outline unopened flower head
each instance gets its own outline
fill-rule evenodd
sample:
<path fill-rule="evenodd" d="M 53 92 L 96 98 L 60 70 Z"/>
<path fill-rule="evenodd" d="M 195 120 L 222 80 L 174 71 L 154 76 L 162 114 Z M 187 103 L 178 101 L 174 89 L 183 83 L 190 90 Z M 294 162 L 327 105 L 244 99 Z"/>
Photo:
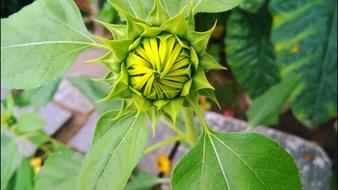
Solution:
<path fill-rule="evenodd" d="M 126 66 L 130 81 L 129 80 L 130 87 L 134 92 L 150 100 L 171 99 L 184 95 L 182 90 L 189 85 L 189 80 L 191 79 L 192 71 L 192 63 L 190 59 L 190 48 L 187 43 L 181 40 L 177 37 L 169 33 L 165 33 L 154 37 L 147 38 L 142 38 L 138 46 L 130 52 L 126 60 Z"/>
<path fill-rule="evenodd" d="M 224 69 L 205 51 L 207 47 L 209 39 L 214 28 L 204 32 L 195 32 L 194 17 L 187 7 L 183 8 L 177 15 L 170 16 L 162 4 L 160 0 L 154 0 L 154 5 L 152 9 L 146 17 L 140 18 L 133 16 L 115 6 L 115 8 L 126 17 L 127 25 L 117 25 L 101 22 L 113 35 L 114 40 L 109 40 L 101 39 L 105 45 L 109 50 L 107 54 L 93 61 L 103 63 L 110 71 L 103 80 L 112 85 L 111 91 L 102 101 L 108 100 L 112 98 L 118 98 L 123 99 L 136 107 L 139 112 L 147 112 L 152 121 L 156 120 L 163 113 L 170 117 L 174 124 L 182 106 L 187 106 L 198 105 L 198 96 L 202 95 L 216 101 L 213 92 L 214 88 L 208 81 L 204 73 L 211 69 Z"/>

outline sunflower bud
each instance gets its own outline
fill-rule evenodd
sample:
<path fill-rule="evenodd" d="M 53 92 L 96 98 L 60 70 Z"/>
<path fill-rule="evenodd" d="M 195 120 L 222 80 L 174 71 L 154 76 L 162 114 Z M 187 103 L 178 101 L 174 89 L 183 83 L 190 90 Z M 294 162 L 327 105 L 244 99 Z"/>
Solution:
<path fill-rule="evenodd" d="M 215 90 L 209 83 L 204 73 L 211 69 L 224 69 L 210 55 L 205 52 L 210 37 L 215 26 L 207 32 L 198 32 L 194 31 L 194 18 L 192 13 L 186 16 L 187 10 L 185 6 L 176 16 L 170 17 L 160 0 L 154 0 L 154 6 L 146 18 L 137 18 L 124 11 L 121 11 L 127 22 L 127 26 L 123 25 L 114 25 L 98 21 L 112 33 L 114 40 L 99 39 L 111 50 L 107 54 L 93 61 L 102 63 L 111 71 L 103 80 L 112 85 L 111 91 L 102 101 L 114 98 L 121 98 L 127 101 L 132 101 L 129 105 L 133 105 L 137 108 L 138 112 L 147 112 L 149 117 L 152 121 L 154 126 L 159 116 L 164 113 L 170 117 L 174 125 L 181 108 L 185 106 L 190 107 L 198 104 L 198 96 L 205 96 L 217 102 L 212 90 Z M 120 11 L 120 9 L 117 5 L 115 8 Z"/>
<path fill-rule="evenodd" d="M 192 70 L 192 63 L 190 59 L 190 49 L 186 44 L 186 42 L 180 41 L 179 38 L 167 33 L 155 37 L 147 38 L 143 38 L 136 48 L 130 52 L 126 60 L 126 66 L 130 81 L 130 87 L 135 93 L 140 94 L 147 99 L 151 100 L 172 99 L 181 96 L 183 88 L 191 78 Z"/>

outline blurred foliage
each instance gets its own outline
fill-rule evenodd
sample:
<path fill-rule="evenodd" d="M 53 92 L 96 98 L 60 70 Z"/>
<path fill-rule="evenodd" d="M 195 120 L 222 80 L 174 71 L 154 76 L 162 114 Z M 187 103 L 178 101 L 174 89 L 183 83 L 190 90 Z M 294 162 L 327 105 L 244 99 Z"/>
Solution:
<path fill-rule="evenodd" d="M 239 88 L 243 91 L 253 100 L 262 96 L 266 91 L 293 76 L 301 76 L 297 86 L 292 92 L 293 96 L 280 104 L 289 104 L 295 117 L 305 125 L 309 127 L 315 127 L 337 117 L 337 47 L 336 20 L 337 16 L 336 1 L 330 0 L 321 1 L 313 0 L 289 1 L 279 0 L 244 0 L 238 8 L 225 13 L 200 13 L 196 15 L 196 28 L 200 31 L 204 31 L 212 26 L 217 19 L 218 23 L 208 50 L 222 65 L 229 67 L 230 72 L 223 74 L 223 78 L 232 79 L 234 87 L 239 84 Z M 222 105 L 228 108 L 229 104 L 225 100 L 229 99 L 227 94 L 233 94 L 234 92 L 225 90 L 218 97 Z M 272 97 L 266 95 L 258 107 L 265 106 Z M 278 118 L 280 111 L 269 114 Z M 222 91 L 222 84 L 215 89 Z M 211 80 L 217 79 L 212 73 Z M 239 97 L 240 93 L 236 92 L 235 96 Z"/>

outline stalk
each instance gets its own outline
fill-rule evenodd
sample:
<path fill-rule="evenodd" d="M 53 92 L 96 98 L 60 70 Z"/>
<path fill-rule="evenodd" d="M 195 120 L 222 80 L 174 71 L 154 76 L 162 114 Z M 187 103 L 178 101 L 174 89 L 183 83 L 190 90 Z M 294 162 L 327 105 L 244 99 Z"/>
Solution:
<path fill-rule="evenodd" d="M 187 136 L 187 141 L 192 147 L 197 141 L 197 134 L 196 129 L 194 125 L 193 118 L 193 114 L 192 110 L 188 109 L 189 108 L 184 108 L 184 119 L 186 128 Z"/>

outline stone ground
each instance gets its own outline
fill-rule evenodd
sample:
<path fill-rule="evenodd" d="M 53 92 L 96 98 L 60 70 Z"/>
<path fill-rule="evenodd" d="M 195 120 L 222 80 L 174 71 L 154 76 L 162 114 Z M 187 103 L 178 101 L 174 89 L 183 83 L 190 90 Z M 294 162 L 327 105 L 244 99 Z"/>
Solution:
<path fill-rule="evenodd" d="M 96 122 L 99 116 L 91 102 L 86 98 L 64 78 L 52 102 L 39 110 L 39 114 L 43 116 L 47 121 L 46 132 L 66 144 L 78 151 L 85 153 L 89 149 Z M 301 172 L 305 190 L 329 190 L 331 167 L 330 161 L 324 151 L 317 145 L 292 135 L 286 134 L 273 129 L 259 128 L 255 131 L 266 135 L 276 140 L 288 150 L 294 157 Z M 93 77 L 105 76 L 106 71 L 100 64 L 85 63 L 85 60 L 93 58 L 103 54 L 102 50 L 90 49 L 79 57 L 76 62 L 66 73 L 66 77 L 85 75 Z M 214 113 L 209 112 L 205 115 L 209 125 L 221 131 L 241 131 L 245 129 L 246 123 L 236 119 L 224 117 Z M 145 156 L 141 161 L 138 167 L 139 168 L 157 176 L 158 172 L 156 165 L 156 160 L 159 155 L 164 154 L 168 155 L 174 145 L 172 144 L 157 150 L 152 153 Z M 157 127 L 157 131 L 156 136 L 150 139 L 150 145 L 155 143 L 172 135 L 171 131 L 161 122 Z M 173 160 L 173 164 L 176 163 L 180 156 L 184 154 L 187 150 L 184 146 L 179 146 L 178 151 Z M 31 154 L 35 149 L 35 147 L 24 141 L 22 147 L 26 149 L 26 154 Z M 165 185 L 162 189 L 169 189 Z"/>

